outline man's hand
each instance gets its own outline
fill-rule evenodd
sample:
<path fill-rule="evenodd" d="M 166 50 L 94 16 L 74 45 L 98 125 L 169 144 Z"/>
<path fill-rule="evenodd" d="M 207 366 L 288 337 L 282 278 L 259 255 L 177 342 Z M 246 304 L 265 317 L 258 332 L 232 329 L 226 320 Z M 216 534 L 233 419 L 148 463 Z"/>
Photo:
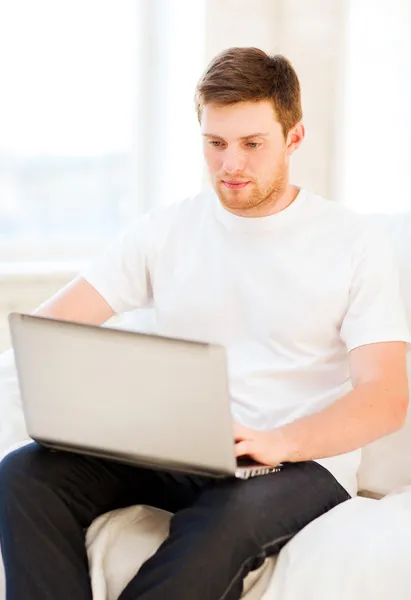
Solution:
<path fill-rule="evenodd" d="M 286 460 L 285 442 L 280 429 L 276 429 L 268 431 L 257 431 L 239 424 L 235 423 L 234 426 L 235 451 L 237 457 L 247 455 L 256 461 L 268 466 L 275 466 Z"/>

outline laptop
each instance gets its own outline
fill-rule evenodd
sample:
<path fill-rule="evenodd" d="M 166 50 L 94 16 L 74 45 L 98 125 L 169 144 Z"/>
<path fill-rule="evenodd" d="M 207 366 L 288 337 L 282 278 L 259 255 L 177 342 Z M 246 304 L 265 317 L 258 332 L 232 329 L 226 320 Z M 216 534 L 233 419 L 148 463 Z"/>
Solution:
<path fill-rule="evenodd" d="M 235 477 L 243 479 L 279 471 L 283 465 L 267 466 L 248 459 L 235 459 L 233 429 L 229 398 L 225 348 L 221 346 L 139 333 L 127 330 L 88 325 L 17 313 L 8 316 L 26 425 L 29 436 L 40 444 L 53 449 L 86 454 L 150 468 L 216 477 Z"/>

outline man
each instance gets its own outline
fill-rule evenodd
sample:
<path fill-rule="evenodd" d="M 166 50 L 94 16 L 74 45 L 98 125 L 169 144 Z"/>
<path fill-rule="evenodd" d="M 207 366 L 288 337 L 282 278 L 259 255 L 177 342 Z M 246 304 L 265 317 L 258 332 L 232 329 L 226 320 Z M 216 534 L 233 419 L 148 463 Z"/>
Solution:
<path fill-rule="evenodd" d="M 197 86 L 196 103 L 213 190 L 148 214 L 131 227 L 103 258 L 37 311 L 43 316 L 101 324 L 114 314 L 153 303 L 160 334 L 223 343 L 227 349 L 237 456 L 248 455 L 266 464 L 286 463 L 280 473 L 239 481 L 216 482 L 208 478 L 163 473 L 65 453 L 53 453 L 34 444 L 9 455 L 0 466 L 0 531 L 6 572 L 8 600 L 91 600 L 91 595 L 83 533 L 97 515 L 115 508 L 142 503 L 174 511 L 169 538 L 124 589 L 120 600 L 219 600 L 237 600 L 241 596 L 243 578 L 283 545 L 306 524 L 356 493 L 356 474 L 362 446 L 403 426 L 408 398 L 404 343 L 411 340 L 401 304 L 397 275 L 389 247 L 359 216 L 289 183 L 289 159 L 304 139 L 298 77 L 289 62 L 281 56 L 270 57 L 256 48 L 233 48 L 214 58 Z"/>

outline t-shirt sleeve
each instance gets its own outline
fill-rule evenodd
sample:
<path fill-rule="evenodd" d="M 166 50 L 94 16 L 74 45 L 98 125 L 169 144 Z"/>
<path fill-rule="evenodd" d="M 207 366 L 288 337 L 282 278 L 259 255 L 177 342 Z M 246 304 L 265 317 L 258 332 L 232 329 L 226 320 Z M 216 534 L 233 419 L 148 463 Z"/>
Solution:
<path fill-rule="evenodd" d="M 96 261 L 84 269 L 79 275 L 95 288 L 117 314 L 137 308 L 143 308 L 149 304 L 151 297 L 151 290 L 149 268 L 149 259 L 151 240 L 149 221 L 149 213 L 132 225 L 114 241 Z"/>
<path fill-rule="evenodd" d="M 340 333 L 348 351 L 360 346 L 372 343 L 392 341 L 404 341 L 411 344 L 411 336 L 401 295 L 397 263 L 392 246 L 384 236 L 384 233 L 370 228 L 354 252 L 348 308 L 342 323 Z"/>

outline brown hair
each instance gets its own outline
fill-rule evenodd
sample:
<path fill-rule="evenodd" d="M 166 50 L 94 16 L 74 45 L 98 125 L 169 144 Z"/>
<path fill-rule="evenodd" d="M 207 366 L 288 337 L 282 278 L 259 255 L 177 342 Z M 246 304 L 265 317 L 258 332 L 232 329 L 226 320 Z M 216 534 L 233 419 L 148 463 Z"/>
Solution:
<path fill-rule="evenodd" d="M 208 66 L 197 85 L 195 97 L 197 115 L 200 122 L 203 108 L 210 103 L 228 105 L 244 101 L 254 101 L 271 100 L 278 120 L 282 127 L 285 137 L 291 128 L 302 119 L 301 95 L 298 77 L 289 60 L 281 55 L 270 56 L 260 49 L 252 47 L 235 47 L 226 50 L 215 57 Z"/>

